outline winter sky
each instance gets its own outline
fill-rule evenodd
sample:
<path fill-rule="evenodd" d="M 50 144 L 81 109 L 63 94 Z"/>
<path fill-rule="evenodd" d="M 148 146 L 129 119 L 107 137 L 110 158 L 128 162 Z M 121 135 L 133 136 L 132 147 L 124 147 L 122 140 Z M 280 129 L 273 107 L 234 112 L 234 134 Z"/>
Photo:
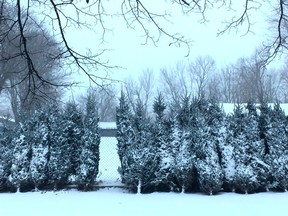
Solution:
<path fill-rule="evenodd" d="M 172 33 L 181 33 L 188 39 L 192 41 L 189 56 L 186 57 L 188 50 L 183 44 L 179 47 L 169 46 L 170 40 L 166 37 L 161 37 L 156 46 L 150 41 L 144 45 L 145 39 L 142 32 L 136 25 L 135 30 L 127 28 L 126 24 L 123 17 L 105 17 L 105 27 L 111 30 L 106 32 L 104 43 L 99 44 L 99 39 L 102 35 L 101 28 L 96 31 L 97 33 L 82 31 L 73 31 L 70 35 L 69 39 L 78 49 L 88 48 L 94 51 L 105 49 L 109 49 L 102 57 L 102 61 L 109 61 L 110 64 L 120 66 L 125 69 L 115 70 L 112 76 L 117 79 L 122 79 L 130 75 L 138 74 L 148 68 L 153 70 L 155 74 L 163 67 L 174 67 L 180 61 L 188 62 L 200 55 L 204 56 L 209 55 L 213 57 L 219 67 L 226 64 L 233 63 L 240 57 L 246 57 L 251 55 L 256 48 L 266 41 L 270 34 L 268 30 L 269 26 L 267 22 L 270 12 L 262 6 L 261 10 L 256 10 L 250 13 L 251 31 L 246 34 L 247 26 L 245 23 L 237 29 L 220 36 L 216 36 L 218 32 L 226 26 L 222 21 L 229 20 L 240 12 L 236 11 L 232 12 L 224 8 L 220 9 L 219 8 L 208 10 L 206 17 L 208 21 L 204 24 L 199 22 L 201 18 L 200 14 L 193 13 L 185 16 L 177 6 L 172 4 L 170 9 L 163 1 L 153 1 L 153 5 L 149 5 L 147 0 L 142 2 L 147 3 L 149 8 L 154 11 L 154 10 L 173 12 L 169 18 L 170 22 L 162 22 L 163 26 Z M 120 4 L 115 3 L 114 10 L 119 11 Z M 239 7 L 243 8 L 239 1 Z M 151 30 L 152 34 L 156 32 Z"/>

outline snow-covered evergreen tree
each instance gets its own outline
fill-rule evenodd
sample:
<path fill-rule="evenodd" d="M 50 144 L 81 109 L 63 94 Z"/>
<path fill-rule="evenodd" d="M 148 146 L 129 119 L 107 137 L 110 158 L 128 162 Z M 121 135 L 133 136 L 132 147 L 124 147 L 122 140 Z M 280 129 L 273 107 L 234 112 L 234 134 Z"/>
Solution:
<path fill-rule="evenodd" d="M 171 172 L 174 179 L 173 183 L 172 181 L 174 187 L 174 191 L 179 191 L 183 192 L 183 193 L 192 188 L 194 178 L 193 173 L 194 175 L 193 155 L 191 152 L 191 142 L 189 142 L 190 134 L 187 130 L 185 135 L 184 132 L 180 128 L 180 126 L 176 117 L 175 117 L 172 122 L 171 137 L 171 145 L 173 146 L 173 150 L 172 154 L 174 155 L 174 160 Z"/>
<path fill-rule="evenodd" d="M 195 161 L 196 157 L 195 152 L 193 152 L 192 139 L 191 135 L 193 131 L 189 126 L 189 124 L 180 126 L 179 118 L 175 117 L 172 121 L 171 137 L 171 141 L 174 159 L 174 165 L 172 170 L 175 180 L 174 184 L 175 190 L 181 191 L 183 193 L 188 191 L 195 190 L 194 186 L 196 181 L 195 165 Z M 182 109 L 182 116 L 184 113 Z M 182 117 L 182 121 L 183 119 L 185 117 Z"/>
<path fill-rule="evenodd" d="M 129 102 L 127 98 L 124 93 L 125 92 L 121 92 L 121 96 L 119 99 L 119 105 L 116 110 L 116 117 L 117 131 L 116 138 L 118 142 L 117 145 L 118 150 L 118 154 L 120 161 L 121 166 L 120 168 L 120 172 L 122 180 L 123 183 L 127 183 L 128 179 L 126 179 L 126 172 L 128 168 L 128 160 L 127 156 L 130 146 L 134 144 L 135 142 L 135 135 L 134 130 L 132 126 L 132 122 L 131 118 L 132 114 L 130 109 Z"/>
<path fill-rule="evenodd" d="M 21 123 L 14 139 L 12 140 L 12 144 L 10 144 L 14 147 L 11 160 L 12 161 L 10 173 L 9 178 L 8 176 L 9 181 L 17 190 L 19 192 L 21 188 L 25 186 L 31 182 L 30 173 L 31 150 L 31 144 L 30 142 L 31 140 L 29 128 L 27 127 L 27 123 L 23 124 L 24 123 Z"/>
<path fill-rule="evenodd" d="M 235 191 L 235 181 L 234 183 L 235 177 L 236 167 L 235 150 L 235 146 L 239 143 L 237 138 L 234 138 L 233 126 L 230 125 L 232 125 L 231 118 L 229 115 L 226 120 L 226 138 L 225 142 L 221 145 L 220 144 L 221 152 L 222 156 L 221 165 L 223 172 L 223 189 L 227 191 Z"/>
<path fill-rule="evenodd" d="M 35 124 L 33 128 L 33 132 L 31 134 L 32 156 L 30 164 L 31 179 L 34 185 L 36 191 L 37 189 L 38 191 L 38 187 L 45 183 L 47 179 L 47 174 L 48 152 L 48 136 L 49 132 L 48 128 L 47 121 L 48 116 L 46 115 L 47 113 L 42 109 L 39 110 L 35 112 L 37 113 L 32 117 Z"/>
<path fill-rule="evenodd" d="M 158 152 L 160 147 L 156 145 L 155 133 L 153 125 L 151 124 L 151 120 L 145 116 L 143 104 L 139 100 L 136 105 L 135 113 L 133 117 L 133 130 L 135 131 L 135 135 L 134 144 L 130 145 L 127 152 L 128 164 L 127 165 L 129 172 L 126 173 L 126 178 L 132 174 L 134 183 L 138 182 L 137 183 L 138 193 L 141 188 L 141 192 L 154 191 L 159 183 L 157 180 L 156 175 L 159 168 L 160 156 Z M 137 173 L 136 177 L 134 173 Z M 145 152 L 145 154 L 142 153 Z"/>
<path fill-rule="evenodd" d="M 268 128 L 266 131 L 266 136 L 267 144 L 269 147 L 269 154 L 267 157 L 267 162 L 271 168 L 271 177 L 272 175 L 271 184 L 271 188 L 278 188 L 286 191 L 288 188 L 288 168 L 287 164 L 288 156 L 288 150 L 287 146 L 288 140 L 286 129 L 287 122 L 286 117 L 284 112 L 281 108 L 279 103 L 276 103 L 273 110 L 271 110 L 270 115 L 271 120 Z"/>
<path fill-rule="evenodd" d="M 203 98 L 202 100 L 198 102 L 198 109 L 199 111 L 196 117 L 197 121 L 196 123 L 200 140 L 199 138 L 196 144 L 197 148 L 197 157 L 196 166 L 198 173 L 198 178 L 199 184 L 201 191 L 211 195 L 216 193 L 220 191 L 222 187 L 223 181 L 223 175 L 222 170 L 220 165 L 222 157 L 222 154 L 220 150 L 220 145 L 223 145 L 225 138 L 223 134 L 224 120 L 224 113 L 215 101 L 205 102 Z"/>
<path fill-rule="evenodd" d="M 274 158 L 271 165 L 272 167 L 273 177 L 274 177 L 276 182 L 276 186 L 280 189 L 284 190 L 286 193 L 288 190 L 288 157 L 287 152 L 286 154 L 282 154 L 279 158 Z"/>
<path fill-rule="evenodd" d="M 223 177 L 221 168 L 216 158 L 212 156 L 207 156 L 204 160 L 200 160 L 196 162 L 196 165 L 198 173 L 198 178 L 199 184 L 201 191 L 207 194 L 212 195 L 217 193 L 221 190 L 223 182 Z"/>
<path fill-rule="evenodd" d="M 62 114 L 60 110 L 56 104 L 52 104 L 49 108 L 47 114 L 48 112 L 48 127 L 49 131 L 48 142 L 48 183 L 52 185 L 54 190 L 56 190 L 60 187 L 65 186 L 68 182 L 69 171 L 70 163 L 69 157 L 67 157 L 65 142 L 62 141 L 62 132 L 63 128 L 62 121 Z"/>
<path fill-rule="evenodd" d="M 133 191 L 137 191 L 137 193 L 154 192 L 155 190 L 155 174 L 158 169 L 158 163 L 159 159 L 155 153 L 156 148 L 151 142 L 152 138 L 151 133 L 146 132 L 142 131 L 137 135 L 137 141 L 133 145 L 129 146 L 129 152 L 123 159 L 123 164 L 125 168 L 125 172 L 123 172 L 123 177 L 125 180 L 125 184 L 129 186 Z"/>
<path fill-rule="evenodd" d="M 218 148 L 217 149 L 220 139 L 219 135 L 221 130 L 220 123 L 216 126 L 216 122 L 221 122 L 222 119 L 217 120 L 216 117 L 217 112 L 213 111 L 214 107 L 209 108 L 209 102 L 203 99 L 194 99 L 188 107 L 187 103 L 187 99 L 183 101 L 182 111 L 180 111 L 180 126 L 182 123 L 182 145 L 187 145 L 185 148 L 186 153 L 184 161 L 187 163 L 186 167 L 190 169 L 187 173 L 187 179 L 190 183 L 191 186 L 194 181 L 193 187 L 194 186 L 193 190 L 200 190 L 209 194 L 217 193 L 222 188 L 222 172 L 219 161 Z M 183 149 L 183 146 L 179 150 Z"/>
<path fill-rule="evenodd" d="M 261 179 L 263 174 L 263 169 L 265 168 L 263 159 L 264 145 L 259 136 L 258 118 L 255 105 L 251 103 L 247 103 L 247 111 L 245 112 L 240 108 L 239 104 L 234 111 L 233 121 L 234 129 L 234 137 L 236 166 L 235 179 L 235 187 L 240 191 L 246 193 L 254 192 L 260 189 L 262 185 Z"/>
<path fill-rule="evenodd" d="M 172 141 L 173 149 L 175 149 L 175 161 L 173 169 L 175 173 L 175 177 L 179 185 L 180 190 L 183 192 L 194 190 L 193 186 L 196 181 L 195 170 L 195 166 L 194 162 L 196 157 L 195 151 L 193 144 L 195 144 L 195 140 L 197 139 L 196 128 L 193 123 L 194 115 L 191 111 L 190 101 L 188 97 L 187 97 L 182 100 L 181 107 L 175 117 L 173 121 L 172 128 Z"/>
<path fill-rule="evenodd" d="M 255 113 L 254 116 L 257 116 L 257 121 L 258 125 L 258 142 L 255 142 L 260 145 L 254 147 L 252 165 L 257 175 L 257 180 L 259 184 L 259 190 L 264 191 L 268 191 L 271 186 L 271 167 L 268 160 L 270 152 L 270 149 L 267 138 L 267 133 L 269 129 L 271 126 L 271 107 L 264 101 L 262 101 L 262 102 L 259 109 L 260 111 L 260 115 L 257 115 L 256 111 L 252 111 Z"/>
<path fill-rule="evenodd" d="M 270 106 L 268 106 L 267 102 L 265 102 L 263 101 L 260 106 L 260 113 L 258 122 L 259 132 L 259 136 L 262 141 L 263 141 L 265 149 L 264 154 L 267 155 L 270 153 L 270 150 L 267 138 L 268 132 L 268 131 L 271 127 L 271 115 L 272 110 Z"/>
<path fill-rule="evenodd" d="M 153 144 L 157 149 L 156 153 L 158 154 L 159 162 L 159 167 L 155 175 L 156 175 L 155 183 L 158 190 L 163 191 L 169 191 L 173 190 L 174 185 L 173 181 L 174 177 L 173 172 L 174 157 L 173 153 L 175 152 L 173 148 L 174 148 L 170 139 L 171 129 L 171 124 L 168 119 L 164 116 L 164 112 L 166 107 L 163 96 L 160 92 L 155 99 L 153 105 L 153 109 L 156 116 L 156 121 L 154 122 L 153 133 Z"/>
<path fill-rule="evenodd" d="M 98 117 L 95 98 L 89 93 L 86 104 L 86 110 L 84 122 L 84 134 L 82 138 L 83 145 L 81 149 L 80 158 L 80 164 L 77 171 L 77 177 L 78 187 L 86 191 L 87 190 L 91 189 L 96 180 L 96 177 L 98 173 L 99 161 L 99 153 L 100 137 L 98 125 Z"/>
<path fill-rule="evenodd" d="M 11 144 L 12 136 L 12 132 L 13 130 L 6 124 L 2 124 L 4 125 L 0 125 L 0 191 L 2 190 L 6 190 L 8 185 L 7 182 L 8 184 L 7 180 L 10 173 L 11 161 L 12 153 L 12 149 L 13 151 Z"/>
<path fill-rule="evenodd" d="M 253 104 L 249 106 L 253 109 L 248 109 L 248 117 L 249 121 L 254 127 L 255 123 L 258 127 L 253 130 L 250 130 L 250 134 L 252 134 L 253 135 L 247 139 L 252 140 L 250 151 L 251 151 L 251 155 L 252 159 L 251 163 L 254 170 L 257 176 L 257 181 L 259 185 L 259 186 L 257 190 L 265 191 L 269 190 L 270 184 L 269 180 L 271 175 L 271 169 L 266 159 L 268 155 L 270 150 L 265 138 L 263 140 L 260 136 L 261 132 L 260 131 L 259 123 L 260 121 L 260 117 L 256 110 L 256 106 Z M 261 108 L 262 107 L 268 107 L 266 109 L 268 113 L 267 114 L 267 122 L 269 122 L 269 110 L 271 110 L 268 106 L 266 102 L 262 102 L 260 107 L 261 112 L 265 109 Z M 247 125 L 249 128 L 249 123 Z M 251 126 L 250 126 L 251 129 L 253 127 Z M 249 130 L 248 128 L 247 131 Z"/>
<path fill-rule="evenodd" d="M 69 169 L 69 176 L 71 183 L 75 182 L 77 169 L 79 168 L 81 150 L 83 145 L 82 141 L 82 137 L 84 132 L 83 125 L 83 116 L 75 102 L 68 102 L 64 109 L 61 134 L 60 143 L 61 148 L 66 152 L 65 159 L 68 163 Z"/>

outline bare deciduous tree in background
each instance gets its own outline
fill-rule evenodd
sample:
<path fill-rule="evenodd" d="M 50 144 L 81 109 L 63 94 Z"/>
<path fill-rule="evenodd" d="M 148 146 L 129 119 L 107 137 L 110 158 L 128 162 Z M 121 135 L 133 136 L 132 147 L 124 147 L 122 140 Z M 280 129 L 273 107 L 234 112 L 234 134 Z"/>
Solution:
<path fill-rule="evenodd" d="M 165 92 L 165 100 L 170 101 L 173 106 L 180 106 L 181 102 L 183 98 L 191 96 L 192 93 L 193 95 L 193 89 L 191 83 L 192 82 L 186 72 L 186 66 L 183 62 L 179 62 L 176 66 L 175 68 L 162 68 L 160 72 L 160 78 L 162 86 L 161 86 L 159 91 L 161 91 Z"/>
<path fill-rule="evenodd" d="M 20 121 L 19 117 L 24 114 L 28 116 L 41 106 L 51 103 L 51 101 L 56 101 L 60 99 L 61 95 L 61 83 L 66 80 L 64 73 L 62 73 L 59 59 L 52 58 L 54 54 L 59 52 L 58 45 L 47 33 L 41 32 L 37 32 L 37 29 L 32 29 L 27 36 L 27 47 L 31 54 L 31 58 L 34 62 L 34 66 L 38 71 L 42 78 L 58 85 L 50 85 L 45 82 L 41 82 L 40 80 L 31 80 L 25 78 L 26 72 L 26 65 L 24 60 L 18 54 L 18 49 L 10 44 L 6 48 L 7 55 L 15 54 L 13 60 L 8 61 L 5 65 L 6 72 L 10 74 L 5 85 L 12 86 L 5 91 L 8 95 L 13 113 L 16 122 Z M 38 91 L 33 94 L 29 94 L 30 89 L 29 86 L 32 81 Z"/>
<path fill-rule="evenodd" d="M 154 97 L 155 83 L 153 71 L 149 69 L 147 69 L 142 72 L 142 73 L 138 78 L 138 80 L 135 80 L 130 77 L 124 82 L 124 86 L 125 92 L 134 112 L 136 112 L 136 109 L 137 103 L 142 105 L 144 115 L 147 116 L 149 115 L 149 109 L 151 112 L 151 109 Z"/>
<path fill-rule="evenodd" d="M 116 107 L 118 102 L 117 97 L 117 90 L 111 85 L 107 85 L 105 86 L 101 86 L 91 87 L 87 90 L 87 94 L 80 96 L 78 100 L 79 104 L 84 104 L 87 100 L 88 95 L 92 96 L 97 103 L 96 106 L 98 113 L 99 120 L 103 122 L 111 122 L 116 121 Z"/>
<path fill-rule="evenodd" d="M 206 97 L 207 92 L 204 91 L 208 88 L 207 87 L 209 79 L 215 72 L 216 71 L 215 62 L 212 57 L 208 56 L 199 56 L 189 65 L 187 69 L 189 74 L 191 78 L 195 83 L 196 94 L 197 98 L 202 98 Z"/>
<path fill-rule="evenodd" d="M 234 0 L 178 0 L 166 1 L 148 2 L 140 0 L 128 0 L 108 1 L 94 0 L 96 1 L 73 0 L 49 0 L 45 1 L 39 0 L 16 1 L 2 0 L 1 3 L 8 4 L 16 8 L 16 17 L 8 18 L 2 13 L 1 18 L 1 22 L 6 21 L 9 28 L 1 34 L 2 39 L 7 37 L 10 31 L 19 32 L 21 53 L 22 57 L 26 60 L 27 68 L 27 74 L 26 78 L 32 80 L 30 89 L 32 93 L 36 91 L 37 85 L 33 85 L 33 80 L 38 79 L 44 83 L 52 85 L 55 84 L 45 79 L 35 67 L 31 54 L 27 48 L 27 35 L 25 31 L 30 28 L 31 23 L 35 24 L 41 29 L 48 28 L 48 32 L 53 32 L 54 36 L 58 39 L 63 49 L 61 54 L 65 59 L 68 67 L 75 68 L 88 76 L 94 82 L 100 84 L 99 80 L 106 79 L 97 73 L 90 72 L 96 69 L 107 70 L 112 69 L 106 62 L 101 61 L 101 54 L 105 51 L 101 50 L 97 53 L 88 52 L 84 53 L 74 49 L 67 36 L 67 32 L 68 28 L 97 30 L 102 29 L 102 41 L 105 41 L 105 33 L 110 30 L 106 25 L 106 21 L 111 17 L 115 17 L 119 16 L 123 17 L 128 27 L 142 31 L 145 37 L 144 42 L 146 43 L 150 42 L 157 43 L 161 37 L 166 37 L 170 39 L 170 45 L 186 45 L 189 51 L 190 42 L 179 33 L 175 32 L 170 32 L 166 26 L 170 13 L 178 9 L 192 17 L 201 14 L 200 21 L 204 23 L 208 20 L 207 15 L 211 10 L 222 8 L 227 11 L 227 19 L 222 21 L 226 22 L 219 34 L 246 26 L 247 32 L 252 31 L 253 18 L 253 14 L 260 10 L 273 10 L 274 19 L 270 21 L 273 28 L 273 35 L 269 41 L 265 44 L 269 52 L 269 59 L 273 58 L 277 53 L 287 49 L 287 5 L 286 0 L 276 1 L 269 0 L 265 1 L 257 0 L 253 1 L 247 0 L 241 2 Z M 34 13 L 37 15 L 37 19 L 31 15 Z M 3 74 L 1 74 L 1 82 L 3 82 Z M 172 16 L 169 21 L 174 21 Z M 85 40 L 84 37 L 78 40 Z"/>
<path fill-rule="evenodd" d="M 223 101 L 228 102 L 226 103 L 231 103 L 235 102 L 236 95 L 235 97 L 236 92 L 236 88 L 235 88 L 237 80 L 235 78 L 235 74 L 234 70 L 233 65 L 226 65 L 228 66 L 224 66 L 221 70 L 220 76 L 222 88 L 221 92 Z"/>
<path fill-rule="evenodd" d="M 25 34 L 25 45 L 22 38 L 20 29 L 15 27 L 17 24 L 17 16 L 15 16 L 16 9 L 6 1 L 0 1 L 0 51 L 0 92 L 5 93 L 9 100 L 15 121 L 18 122 L 23 114 L 29 116 L 38 107 L 53 100 L 59 99 L 61 87 L 71 85 L 66 82 L 65 76 L 61 67 L 61 62 L 62 48 L 48 32 L 41 28 L 32 21 L 27 19 L 25 23 L 30 28 L 23 30 L 22 34 Z M 31 71 L 32 69 L 38 72 L 36 74 Z M 29 56 L 26 55 L 28 52 Z M 27 64 L 29 62 L 32 64 Z"/>

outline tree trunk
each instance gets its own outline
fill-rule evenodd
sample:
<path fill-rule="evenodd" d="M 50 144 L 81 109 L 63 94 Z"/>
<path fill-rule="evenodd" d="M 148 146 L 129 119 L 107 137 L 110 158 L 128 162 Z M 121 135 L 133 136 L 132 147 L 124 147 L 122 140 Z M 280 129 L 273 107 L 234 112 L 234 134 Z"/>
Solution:
<path fill-rule="evenodd" d="M 186 186 L 182 185 L 182 189 L 181 193 L 183 193 L 184 195 L 185 191 L 185 187 Z"/>
<path fill-rule="evenodd" d="M 141 192 L 142 182 L 140 178 L 138 181 L 137 190 L 137 194 L 141 194 Z"/>

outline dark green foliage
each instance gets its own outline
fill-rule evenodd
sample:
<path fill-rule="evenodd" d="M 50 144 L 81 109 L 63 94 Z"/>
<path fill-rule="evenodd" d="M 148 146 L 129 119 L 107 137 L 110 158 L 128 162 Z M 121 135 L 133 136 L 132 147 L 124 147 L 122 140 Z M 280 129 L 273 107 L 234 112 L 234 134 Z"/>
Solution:
<path fill-rule="evenodd" d="M 193 130 L 198 130 L 198 134 L 199 140 L 195 143 L 197 160 L 195 163 L 198 173 L 198 178 L 199 184 L 201 191 L 211 195 L 216 193 L 220 191 L 222 187 L 223 181 L 223 177 L 222 170 L 220 166 L 222 157 L 220 149 L 220 144 L 222 145 L 224 139 L 223 134 L 224 127 L 223 123 L 224 119 L 224 114 L 221 110 L 218 104 L 214 101 L 206 101 L 202 100 L 198 102 L 198 107 L 199 113 L 196 118 L 198 123 L 197 122 L 197 127 Z"/>
<path fill-rule="evenodd" d="M 195 164 L 195 160 L 196 156 L 195 151 L 195 142 L 196 144 L 199 137 L 196 132 L 199 132 L 196 119 L 196 109 L 193 110 L 189 98 L 184 98 L 181 105 L 180 109 L 174 118 L 172 122 L 172 138 L 171 142 L 174 150 L 174 157 L 175 163 L 174 168 L 176 183 L 177 183 L 174 187 L 178 188 L 183 192 L 194 190 L 193 185 L 196 181 Z"/>
<path fill-rule="evenodd" d="M 287 145 L 288 141 L 287 132 L 287 120 L 285 115 L 283 111 L 280 107 L 280 103 L 276 103 L 273 110 L 270 111 L 270 122 L 269 126 L 265 132 L 265 138 L 270 151 L 268 156 L 267 154 L 266 161 L 268 165 L 269 163 L 270 169 L 270 177 L 271 175 L 270 184 L 271 182 L 270 188 L 278 188 L 282 190 L 287 190 L 288 186 L 287 184 L 288 178 L 287 171 L 288 173 L 287 160 L 288 150 Z"/>
<path fill-rule="evenodd" d="M 160 143 L 157 144 L 153 142 L 156 134 L 152 124 L 150 123 L 150 119 L 146 118 L 146 117 L 143 111 L 143 106 L 139 100 L 136 106 L 136 111 L 132 121 L 134 124 L 132 125 L 134 130 L 135 135 L 133 144 L 129 146 L 127 153 L 126 153 L 129 165 L 130 163 L 134 165 L 127 170 L 130 172 L 126 172 L 126 180 L 129 174 L 133 176 L 135 171 L 138 175 L 134 177 L 134 186 L 138 186 L 138 191 L 144 192 L 148 191 L 157 186 L 157 181 L 156 176 L 159 165 L 160 159 L 158 150 Z M 133 155 L 133 158 L 130 157 L 130 151 Z M 138 151 L 142 151 L 141 153 Z"/>
<path fill-rule="evenodd" d="M 62 127 L 63 127 L 60 141 L 60 145 L 62 145 L 65 150 L 66 154 L 67 161 L 69 168 L 70 177 L 72 177 L 72 181 L 74 181 L 73 176 L 75 176 L 80 163 L 79 158 L 82 146 L 82 137 L 84 132 L 83 127 L 83 116 L 79 109 L 77 104 L 74 102 L 68 102 L 64 110 L 63 116 Z"/>
<path fill-rule="evenodd" d="M 195 158 L 194 154 L 192 154 L 191 149 L 190 134 L 188 131 L 184 132 L 181 130 L 177 120 L 174 117 L 173 121 L 171 135 L 171 144 L 173 147 L 173 154 L 174 158 L 173 173 L 175 180 L 174 190 L 183 191 L 181 192 L 190 191 L 188 190 L 192 188 L 192 185 L 195 179 L 194 178 L 194 164 L 193 162 Z"/>
<path fill-rule="evenodd" d="M 99 133 L 97 111 L 96 107 L 97 103 L 90 93 L 87 98 L 86 107 L 86 111 L 84 121 L 84 133 L 82 137 L 82 141 L 83 145 L 81 149 L 80 156 L 80 163 L 77 172 L 77 181 L 79 189 L 87 190 L 91 190 L 94 183 L 95 183 L 98 172 L 99 162 L 99 153 L 100 137 Z"/>
<path fill-rule="evenodd" d="M 11 162 L 11 166 L 9 178 L 8 178 L 11 185 L 17 189 L 19 192 L 21 188 L 27 186 L 31 181 L 30 176 L 30 172 L 31 150 L 31 142 L 30 132 L 31 132 L 27 126 L 23 124 L 20 124 L 15 136 L 15 138 L 13 139 L 11 144 L 14 148 L 12 154 Z"/>
<path fill-rule="evenodd" d="M 69 168 L 69 158 L 67 158 L 66 147 L 65 145 L 61 145 L 61 141 L 63 140 L 62 135 L 62 129 L 63 129 L 62 125 L 63 119 L 61 111 L 56 104 L 54 104 L 48 108 L 48 127 L 49 131 L 48 138 L 48 176 L 48 184 L 52 186 L 54 190 L 55 190 L 68 184 Z"/>
<path fill-rule="evenodd" d="M 270 130 L 271 124 L 271 115 L 272 109 L 268 105 L 266 102 L 262 102 L 260 106 L 260 114 L 258 122 L 259 132 L 259 136 L 262 141 L 263 139 L 265 149 L 264 150 L 264 154 L 267 155 L 270 153 L 270 150 L 267 137 L 269 128 Z"/>
<path fill-rule="evenodd" d="M 47 124 L 47 116 L 43 109 L 39 109 L 41 110 L 36 111 L 35 115 L 32 117 L 35 124 L 33 127 L 31 142 L 32 144 L 31 148 L 32 152 L 31 160 L 30 165 L 30 170 L 31 180 L 33 183 L 36 190 L 43 184 L 46 182 L 48 176 L 47 175 L 48 152 L 48 146 L 49 148 L 48 141 L 48 136 L 49 132 Z"/>
<path fill-rule="evenodd" d="M 166 104 L 165 104 L 163 95 L 160 93 L 158 93 L 158 95 L 155 99 L 153 105 L 153 110 L 156 115 L 156 117 L 158 120 L 163 119 L 164 115 L 164 112 L 166 108 Z"/>
<path fill-rule="evenodd" d="M 252 192 L 256 190 L 258 185 L 257 186 L 257 181 L 256 174 L 253 169 L 251 163 L 253 158 L 251 154 L 253 153 L 252 148 L 255 142 L 259 141 L 257 132 L 255 129 L 257 128 L 257 124 L 255 125 L 252 105 L 247 106 L 251 111 L 246 110 L 245 111 L 241 105 L 236 105 L 233 116 L 231 118 L 231 126 L 230 128 L 233 132 L 233 137 L 231 137 L 231 142 L 234 148 L 235 153 L 235 163 L 236 163 L 234 179 L 235 187 L 238 191 L 245 193 Z M 248 114 L 251 113 L 251 115 Z"/>
<path fill-rule="evenodd" d="M 132 127 L 132 120 L 131 118 L 132 116 L 128 100 L 123 92 L 121 92 L 121 96 L 119 100 L 119 107 L 117 107 L 116 112 L 117 136 L 116 134 L 116 137 L 118 142 L 117 145 L 119 158 L 120 160 L 121 168 L 120 172 L 123 183 L 128 182 L 129 179 L 126 179 L 127 174 L 128 170 L 128 166 L 130 165 L 128 161 L 128 157 L 127 153 L 130 147 L 135 141 L 135 135 L 134 130 Z"/>
<path fill-rule="evenodd" d="M 21 122 L 13 132 L 8 127 L 0 125 L 0 190 L 6 190 L 10 188 L 14 188 L 18 191 L 25 191 L 33 189 L 51 188 L 55 190 L 65 187 L 70 183 L 79 183 L 79 188 L 86 190 L 90 189 L 94 184 L 98 173 L 99 157 L 99 148 L 100 140 L 96 105 L 96 101 L 91 98 L 87 102 L 85 115 L 82 114 L 75 103 L 68 103 L 63 112 L 56 104 L 52 104 L 45 108 L 39 107 L 29 119 Z"/>
<path fill-rule="evenodd" d="M 197 162 L 196 164 L 198 172 L 198 179 L 201 191 L 207 194 L 212 195 L 217 193 L 221 190 L 223 182 L 222 180 L 223 178 L 222 171 L 220 165 L 216 162 L 218 161 L 213 161 L 212 158 L 207 158 L 206 160 L 202 160 Z"/>
<path fill-rule="evenodd" d="M 158 163 L 159 159 L 156 153 L 156 148 L 151 144 L 152 135 L 149 131 L 145 131 L 149 129 L 147 128 L 137 134 L 133 145 L 129 146 L 128 152 L 124 158 L 125 170 L 122 174 L 126 184 L 135 189 L 139 192 L 143 192 L 144 193 L 152 190 L 153 191 L 155 187 L 155 183 L 156 173 L 158 169 Z"/>
<path fill-rule="evenodd" d="M 256 105 L 250 102 L 246 106 L 237 104 L 232 115 L 226 116 L 217 102 L 213 100 L 192 100 L 184 98 L 178 110 L 174 109 L 174 113 L 170 112 L 170 119 L 166 119 L 164 112 L 166 107 L 161 94 L 155 99 L 153 107 L 156 117 L 155 122 L 143 115 L 141 103 L 137 104 L 135 114 L 130 113 L 128 101 L 122 96 L 119 103 L 122 109 L 118 108 L 118 134 L 119 146 L 122 146 L 120 154 L 126 146 L 122 162 L 122 176 L 123 182 L 129 185 L 138 185 L 138 192 L 155 191 L 201 191 L 208 194 L 215 194 L 222 190 L 233 191 L 235 190 L 242 193 L 251 193 L 268 190 L 270 188 L 277 188 L 287 190 L 287 129 L 287 119 L 277 103 L 273 111 L 267 104 L 262 103 L 258 111 Z"/>
<path fill-rule="evenodd" d="M 239 105 L 236 106 L 234 113 L 231 119 L 230 128 L 233 132 L 232 131 L 233 136 L 229 138 L 234 148 L 235 162 L 236 164 L 234 184 L 235 182 L 235 188 L 241 192 L 248 193 L 255 192 L 259 190 L 266 190 L 268 186 L 267 178 L 265 175 L 269 173 L 267 169 L 267 165 L 264 160 L 264 148 L 263 140 L 261 140 L 259 134 L 260 134 L 258 125 L 259 119 L 256 109 L 255 105 L 251 103 L 248 103 L 245 110 Z"/>
<path fill-rule="evenodd" d="M 2 125 L 0 125 L 0 191 L 3 190 L 7 190 L 8 181 L 8 177 L 10 174 L 11 161 L 12 153 L 12 148 L 11 143 L 13 134 L 13 130 L 6 124 Z"/>

